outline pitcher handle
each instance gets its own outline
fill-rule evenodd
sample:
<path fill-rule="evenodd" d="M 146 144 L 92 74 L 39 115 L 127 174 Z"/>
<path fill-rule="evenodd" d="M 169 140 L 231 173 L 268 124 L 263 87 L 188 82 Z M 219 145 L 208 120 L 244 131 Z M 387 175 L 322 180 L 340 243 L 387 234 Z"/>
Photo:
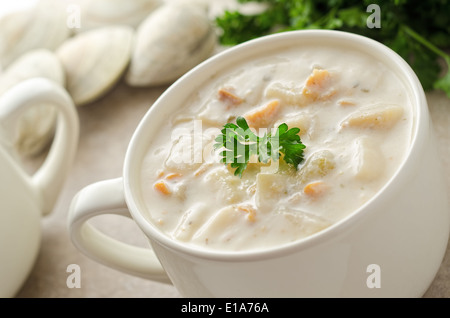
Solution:
<path fill-rule="evenodd" d="M 25 111 L 34 105 L 41 103 L 45 103 L 55 106 L 58 111 L 57 127 L 52 145 L 44 162 L 34 174 L 31 178 L 30 182 L 37 191 L 37 195 L 43 216 L 52 211 L 73 161 L 78 143 L 79 131 L 79 124 L 77 111 L 70 96 L 64 88 L 57 84 L 45 78 L 33 78 L 20 83 L 9 90 L 4 94 L 0 100 L 0 122 L 5 128 L 4 134 L 14 132 L 19 118 Z"/>
<path fill-rule="evenodd" d="M 88 220 L 96 216 L 108 214 L 125 216 L 131 218 L 124 196 L 123 183 L 122 178 L 108 180 L 102 181 L 89 185 L 76 194 L 72 201 L 68 217 L 68 224 L 69 232 L 72 242 L 79 250 L 92 259 L 102 264 L 115 269 L 132 275 L 164 283 L 171 283 L 171 282 L 152 249 L 135 246 L 121 242 L 96 229 L 93 225 L 89 224 Z"/>

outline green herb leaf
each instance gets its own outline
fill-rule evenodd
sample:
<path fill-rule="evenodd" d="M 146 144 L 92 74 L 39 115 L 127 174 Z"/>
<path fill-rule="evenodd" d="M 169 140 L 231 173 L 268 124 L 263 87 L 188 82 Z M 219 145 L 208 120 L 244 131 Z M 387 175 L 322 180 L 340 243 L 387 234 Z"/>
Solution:
<path fill-rule="evenodd" d="M 265 9 L 253 15 L 243 14 L 237 11 L 228 11 L 215 19 L 221 32 L 220 37 L 221 44 L 234 45 L 261 36 L 282 31 L 306 29 L 333 29 L 356 33 L 375 39 L 385 44 L 401 55 L 411 66 L 418 76 L 425 90 L 436 89 L 441 89 L 450 97 L 449 79 L 450 65 L 450 55 L 446 52 L 450 47 L 450 27 L 449 0 L 432 1 L 408 0 L 309 0 L 239 0 L 238 3 L 259 3 L 265 5 Z M 371 28 L 367 26 L 367 20 L 372 13 L 366 11 L 369 4 L 377 4 L 380 8 L 381 28 Z M 440 65 L 439 58 L 443 58 L 446 63 Z"/>
<path fill-rule="evenodd" d="M 449 98 L 450 98 L 450 58 L 446 58 L 448 59 L 445 59 L 447 64 L 448 70 L 446 74 L 446 75 L 439 79 L 435 82 L 434 87 L 436 89 L 440 89 L 444 91 Z"/>
<path fill-rule="evenodd" d="M 236 169 L 234 175 L 241 177 L 249 162 L 251 156 L 256 155 L 259 162 L 266 163 L 270 160 L 278 160 L 282 153 L 284 162 L 291 164 L 297 169 L 298 165 L 303 161 L 303 150 L 306 146 L 302 143 L 299 135 L 300 129 L 296 128 L 289 129 L 285 123 L 279 125 L 273 137 L 271 133 L 265 134 L 261 137 L 257 136 L 249 127 L 244 117 L 237 117 L 236 124 L 230 123 L 225 124 L 220 134 L 216 137 L 214 147 L 216 151 L 220 150 L 221 162 L 225 164 L 230 164 L 230 167 Z"/>

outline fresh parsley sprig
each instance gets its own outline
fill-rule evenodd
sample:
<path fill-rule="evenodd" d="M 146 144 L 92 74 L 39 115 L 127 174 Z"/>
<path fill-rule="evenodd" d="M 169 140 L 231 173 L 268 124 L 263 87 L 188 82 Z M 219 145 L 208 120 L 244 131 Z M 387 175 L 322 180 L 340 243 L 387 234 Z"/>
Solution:
<path fill-rule="evenodd" d="M 234 175 L 241 177 L 249 162 L 252 156 L 256 155 L 259 162 L 266 163 L 270 160 L 277 160 L 283 155 L 283 160 L 287 163 L 291 164 L 297 169 L 298 165 L 304 160 L 303 151 L 306 147 L 302 142 L 299 135 L 300 129 L 295 127 L 291 129 L 284 123 L 277 127 L 275 134 L 270 133 L 266 133 L 261 137 L 257 136 L 249 127 L 244 117 L 237 117 L 236 124 L 230 123 L 225 124 L 220 134 L 215 138 L 214 150 L 221 150 L 221 162 L 236 169 Z"/>
<path fill-rule="evenodd" d="M 378 40 L 391 48 L 404 58 L 411 66 L 419 78 L 425 90 L 438 89 L 442 90 L 450 97 L 450 42 L 450 16 L 449 12 L 450 0 L 429 1 L 417 0 L 270 0 L 238 0 L 240 4 L 258 3 L 262 4 L 264 9 L 254 14 L 245 14 L 238 11 L 227 11 L 216 18 L 216 23 L 220 31 L 220 42 L 224 45 L 234 45 L 260 36 L 283 31 L 307 29 L 333 29 L 356 33 Z M 377 4 L 380 8 L 381 28 L 368 28 L 367 23 L 370 14 L 367 10 L 369 4 Z"/>

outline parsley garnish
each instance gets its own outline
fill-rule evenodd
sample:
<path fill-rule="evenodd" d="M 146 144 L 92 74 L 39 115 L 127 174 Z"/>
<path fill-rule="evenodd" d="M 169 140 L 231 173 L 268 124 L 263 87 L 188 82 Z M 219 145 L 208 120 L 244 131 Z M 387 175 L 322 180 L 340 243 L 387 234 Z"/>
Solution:
<path fill-rule="evenodd" d="M 430 1 L 416 0 L 365 0 L 361 1 L 353 0 L 238 0 L 239 3 L 261 3 L 265 5 L 265 9 L 255 14 L 244 14 L 238 11 L 227 11 L 216 19 L 217 25 L 221 31 L 220 42 L 225 45 L 234 45 L 261 36 L 276 32 L 305 29 L 333 29 L 356 33 L 378 40 L 391 48 L 404 58 L 411 66 L 416 73 L 425 90 L 436 89 L 442 89 L 450 99 L 450 55 L 447 51 L 450 47 L 450 23 L 449 0 Z M 380 8 L 381 28 L 369 28 L 366 21 L 371 13 L 366 11 L 369 4 L 378 4 Z M 439 57 L 444 61 L 440 65 Z"/>
<path fill-rule="evenodd" d="M 236 124 L 232 123 L 225 124 L 220 134 L 215 138 L 214 150 L 222 150 L 221 154 L 221 162 L 225 164 L 230 164 L 231 168 L 236 168 L 234 175 L 241 177 L 249 162 L 252 156 L 256 155 L 259 162 L 266 163 L 270 160 L 278 160 L 282 154 L 283 159 L 286 163 L 291 164 L 297 169 L 298 165 L 303 161 L 303 150 L 307 147 L 302 143 L 299 135 L 300 129 L 295 127 L 288 130 L 288 126 L 284 123 L 278 126 L 274 135 L 270 132 L 260 137 L 253 133 L 249 127 L 244 117 L 237 117 Z"/>

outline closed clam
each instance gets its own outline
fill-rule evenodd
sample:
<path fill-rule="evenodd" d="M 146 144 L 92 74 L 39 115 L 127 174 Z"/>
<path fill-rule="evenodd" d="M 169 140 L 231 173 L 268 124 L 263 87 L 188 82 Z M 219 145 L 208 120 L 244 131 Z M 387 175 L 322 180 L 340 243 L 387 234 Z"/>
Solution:
<path fill-rule="evenodd" d="M 4 68 L 11 63 L 18 57 L 32 49 L 43 48 L 51 50 L 55 49 L 65 40 L 69 37 L 70 31 L 66 24 L 66 19 L 67 15 L 65 9 L 61 1 L 55 0 L 41 0 L 33 6 L 29 6 L 25 9 L 8 13 L 0 18 L 0 66 Z"/>
<path fill-rule="evenodd" d="M 138 26 L 135 44 L 132 55 L 131 62 L 125 81 L 132 86 L 146 86 L 167 84 L 175 80 L 196 65 L 211 55 L 216 45 L 216 35 L 204 7 L 184 2 L 178 3 L 167 3 L 154 11 Z"/>
<path fill-rule="evenodd" d="M 162 4 L 162 0 L 91 0 L 81 0 L 80 3 L 81 15 L 82 19 L 81 21 L 80 30 L 83 31 L 94 28 L 115 24 L 128 25 L 134 28 L 138 26 L 140 22 L 144 20 L 148 15 L 160 5 Z"/>
<path fill-rule="evenodd" d="M 66 41 L 57 49 L 56 53 L 64 68 L 66 75 L 66 86 L 76 105 L 83 105 L 93 101 L 99 98 L 108 92 L 117 82 L 125 70 L 129 63 L 134 33 L 133 28 L 126 26 L 109 26 L 80 33 Z"/>
<path fill-rule="evenodd" d="M 16 59 L 0 76 L 0 96 L 5 92 L 17 84 L 28 79 L 38 77 L 44 77 L 64 86 L 64 73 L 61 64 L 57 58 L 51 51 L 44 49 L 32 50 Z M 30 156 L 39 154 L 48 144 L 51 141 L 56 123 L 56 111 L 52 106 L 44 104 L 36 104 L 23 115 L 20 120 L 17 129 L 17 135 L 14 144 L 15 148 L 21 155 Z"/>

